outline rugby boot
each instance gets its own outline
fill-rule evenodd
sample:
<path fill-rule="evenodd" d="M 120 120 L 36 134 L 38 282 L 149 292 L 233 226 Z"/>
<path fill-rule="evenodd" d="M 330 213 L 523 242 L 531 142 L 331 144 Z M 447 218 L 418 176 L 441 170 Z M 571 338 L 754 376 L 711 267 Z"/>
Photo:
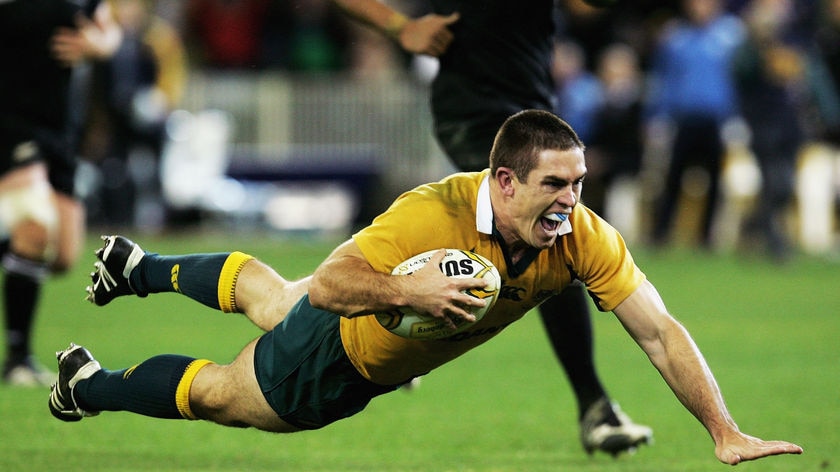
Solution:
<path fill-rule="evenodd" d="M 620 408 L 617 404 L 609 402 L 606 398 L 602 398 L 588 409 L 580 423 L 582 444 L 587 453 L 592 455 L 597 449 L 617 457 L 621 452 L 634 453 L 640 444 L 651 444 L 653 440 L 653 432 L 650 427 L 634 423 Z M 606 421 L 611 409 L 619 421 L 620 425 L 613 425 Z"/>
<path fill-rule="evenodd" d="M 145 255 L 144 251 L 135 243 L 127 238 L 118 235 L 100 236 L 106 244 L 95 253 L 98 260 L 94 263 L 94 270 L 91 274 L 92 285 L 86 287 L 87 300 L 99 306 L 104 306 L 119 296 L 135 294 L 142 297 L 147 294 L 139 294 L 131 287 L 129 279 L 131 272 Z"/>
<path fill-rule="evenodd" d="M 53 416 L 63 421 L 70 422 L 80 421 L 83 417 L 94 416 L 100 412 L 85 411 L 78 406 L 74 397 L 74 389 L 78 382 L 91 376 L 102 369 L 99 362 L 94 359 L 89 351 L 83 347 L 71 343 L 67 349 L 56 353 L 58 364 L 58 380 L 51 388 L 49 399 L 49 409 Z"/>

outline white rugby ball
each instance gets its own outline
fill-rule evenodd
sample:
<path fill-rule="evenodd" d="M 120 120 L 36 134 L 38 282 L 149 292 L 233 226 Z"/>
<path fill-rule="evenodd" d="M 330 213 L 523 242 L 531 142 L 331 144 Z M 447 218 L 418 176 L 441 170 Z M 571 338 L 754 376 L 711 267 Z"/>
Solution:
<path fill-rule="evenodd" d="M 449 277 L 470 278 L 481 278 L 488 282 L 487 288 L 466 290 L 464 293 L 487 301 L 483 308 L 473 308 L 471 312 L 478 322 L 491 309 L 497 298 L 501 285 L 501 277 L 496 267 L 486 258 L 470 251 L 457 249 L 446 249 L 446 254 L 440 265 L 441 271 Z M 375 314 L 380 324 L 391 332 L 403 337 L 423 340 L 438 339 L 453 335 L 470 327 L 473 323 L 462 320 L 455 321 L 457 326 L 454 330 L 448 327 L 446 321 L 419 314 L 408 306 L 394 310 Z M 410 258 L 395 267 L 391 275 L 408 275 L 424 267 L 438 250 L 431 250 Z"/>

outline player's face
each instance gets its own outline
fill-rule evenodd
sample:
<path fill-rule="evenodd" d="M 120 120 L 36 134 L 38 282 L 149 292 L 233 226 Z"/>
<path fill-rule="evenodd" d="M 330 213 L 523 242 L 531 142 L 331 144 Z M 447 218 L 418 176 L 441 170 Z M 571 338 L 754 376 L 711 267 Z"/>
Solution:
<path fill-rule="evenodd" d="M 579 149 L 562 151 L 543 150 L 538 157 L 538 164 L 527 177 L 527 183 L 514 177 L 515 196 L 512 200 L 511 214 L 516 231 L 525 244 L 542 249 L 550 247 L 555 243 L 561 223 L 567 219 L 580 198 L 583 181 L 587 171 L 583 151 Z"/>

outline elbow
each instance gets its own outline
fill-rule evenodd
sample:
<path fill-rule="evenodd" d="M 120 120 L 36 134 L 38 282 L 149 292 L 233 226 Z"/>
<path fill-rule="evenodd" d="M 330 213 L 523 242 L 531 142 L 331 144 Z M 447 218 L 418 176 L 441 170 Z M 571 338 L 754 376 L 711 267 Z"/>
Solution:
<path fill-rule="evenodd" d="M 308 291 L 309 301 L 312 307 L 318 309 L 330 311 L 329 299 L 328 295 L 330 291 L 328 290 L 323 281 L 323 277 L 319 276 L 319 271 L 316 270 L 311 279 L 309 284 Z"/>
<path fill-rule="evenodd" d="M 340 287 L 336 285 L 336 282 L 333 277 L 329 277 L 325 272 L 319 268 L 313 274 L 310 280 L 307 292 L 308 293 L 310 305 L 314 308 L 330 312 L 342 316 L 348 316 L 347 312 L 348 306 L 342 298 L 342 296 L 339 292 Z"/>
<path fill-rule="evenodd" d="M 675 358 L 681 358 L 692 353 L 696 348 L 684 327 L 671 317 L 671 321 L 664 326 L 660 328 L 654 337 L 640 343 L 653 364 L 661 370 L 667 366 Z"/>

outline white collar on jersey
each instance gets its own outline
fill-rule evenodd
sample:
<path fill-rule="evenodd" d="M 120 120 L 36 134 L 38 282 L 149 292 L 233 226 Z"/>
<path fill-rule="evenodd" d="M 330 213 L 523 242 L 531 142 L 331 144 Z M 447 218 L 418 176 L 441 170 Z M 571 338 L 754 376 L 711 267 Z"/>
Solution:
<path fill-rule="evenodd" d="M 493 234 L 493 213 L 490 196 L 489 179 L 489 175 L 484 177 L 479 187 L 477 195 L 476 218 L 476 229 L 480 232 L 486 234 Z M 562 222 L 558 231 L 558 237 L 572 232 L 572 228 L 569 218 Z"/>

